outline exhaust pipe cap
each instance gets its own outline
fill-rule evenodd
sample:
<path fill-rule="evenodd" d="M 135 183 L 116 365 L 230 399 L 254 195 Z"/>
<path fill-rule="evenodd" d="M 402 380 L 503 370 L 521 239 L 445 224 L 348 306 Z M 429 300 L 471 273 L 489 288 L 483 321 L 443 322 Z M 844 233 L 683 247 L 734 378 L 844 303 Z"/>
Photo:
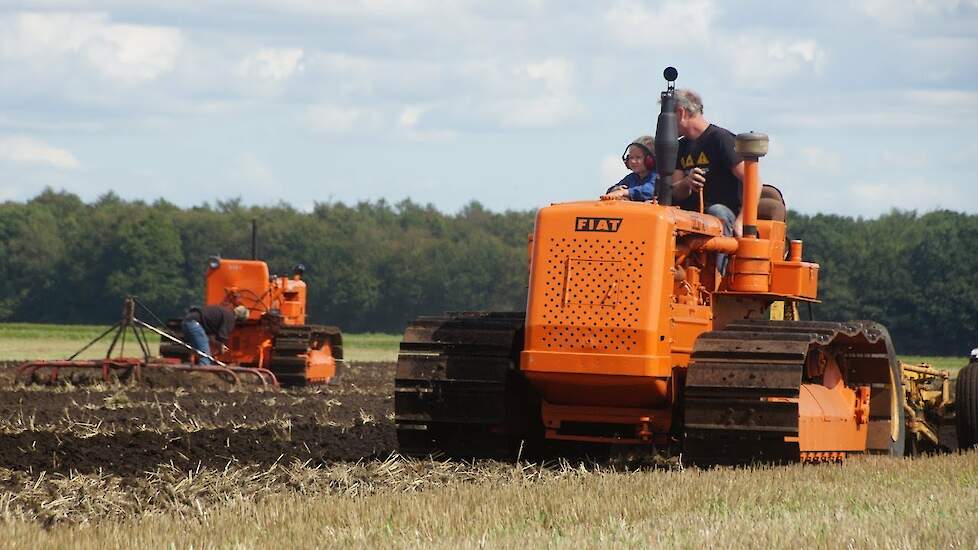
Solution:
<path fill-rule="evenodd" d="M 736 136 L 735 145 L 735 152 L 744 157 L 748 157 L 757 158 L 765 156 L 768 151 L 769 139 L 766 134 L 753 132 L 743 133 Z"/>

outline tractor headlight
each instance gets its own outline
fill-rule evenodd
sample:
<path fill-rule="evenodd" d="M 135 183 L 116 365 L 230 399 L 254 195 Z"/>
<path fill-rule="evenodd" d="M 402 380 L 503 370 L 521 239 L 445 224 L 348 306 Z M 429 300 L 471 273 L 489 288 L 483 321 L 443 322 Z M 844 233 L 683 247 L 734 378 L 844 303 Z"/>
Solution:
<path fill-rule="evenodd" d="M 209 269 L 213 270 L 217 269 L 220 265 L 220 258 L 216 256 L 211 256 L 208 260 L 207 264 Z"/>

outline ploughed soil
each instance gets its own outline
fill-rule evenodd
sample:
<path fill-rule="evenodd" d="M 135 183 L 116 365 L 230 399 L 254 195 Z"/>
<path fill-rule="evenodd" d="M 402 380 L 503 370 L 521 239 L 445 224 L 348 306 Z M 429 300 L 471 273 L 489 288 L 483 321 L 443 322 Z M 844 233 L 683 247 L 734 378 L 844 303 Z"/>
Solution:
<path fill-rule="evenodd" d="M 15 379 L 15 364 L 0 365 L 0 467 L 35 475 L 41 472 L 69 474 L 103 473 L 135 478 L 164 466 L 187 470 L 246 465 L 290 464 L 297 461 L 314 465 L 388 457 L 397 447 L 393 420 L 394 363 L 348 364 L 332 384 L 296 389 L 280 389 L 248 384 L 232 385 L 214 375 L 163 371 L 144 372 L 140 384 L 125 379 L 102 383 L 100 371 L 60 372 L 57 383 L 50 383 L 40 373 L 27 383 Z"/>

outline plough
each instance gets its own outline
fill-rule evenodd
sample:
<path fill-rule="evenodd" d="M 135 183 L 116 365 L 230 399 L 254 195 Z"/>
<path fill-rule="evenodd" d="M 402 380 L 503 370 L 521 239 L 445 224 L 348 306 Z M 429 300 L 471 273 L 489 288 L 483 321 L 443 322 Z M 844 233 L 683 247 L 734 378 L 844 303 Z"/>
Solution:
<path fill-rule="evenodd" d="M 31 380 L 38 371 L 47 370 L 49 383 L 55 382 L 61 370 L 66 368 L 101 369 L 103 381 L 110 382 L 112 373 L 119 371 L 137 381 L 141 380 L 144 369 L 164 369 L 170 371 L 214 374 L 234 384 L 240 383 L 242 376 L 254 377 L 261 385 L 278 387 L 279 383 L 274 373 L 266 368 L 242 366 L 224 363 L 212 356 L 195 349 L 188 344 L 138 318 L 135 314 L 137 306 L 142 308 L 155 318 L 154 314 L 134 297 L 129 296 L 124 299 L 121 319 L 72 355 L 66 360 L 46 360 L 26 362 L 18 367 L 15 380 Z M 213 361 L 213 365 L 190 365 L 173 359 L 154 357 L 148 345 L 146 331 L 150 331 L 175 344 L 185 347 L 193 353 Z M 111 342 L 104 358 L 92 360 L 81 360 L 76 358 L 97 343 L 111 335 Z M 131 332 L 143 357 L 124 357 L 127 334 Z M 118 346 L 118 356 L 112 356 Z"/>

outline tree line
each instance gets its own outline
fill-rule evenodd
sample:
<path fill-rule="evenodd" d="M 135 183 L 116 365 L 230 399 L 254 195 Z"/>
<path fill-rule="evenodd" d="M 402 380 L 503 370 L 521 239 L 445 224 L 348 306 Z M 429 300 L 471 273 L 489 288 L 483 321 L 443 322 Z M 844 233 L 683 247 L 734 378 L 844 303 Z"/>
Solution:
<path fill-rule="evenodd" d="M 376 331 L 400 332 L 407 321 L 421 314 L 452 310 L 521 310 L 525 307 L 527 276 L 527 236 L 533 225 L 535 211 L 491 212 L 474 201 L 453 215 L 411 202 L 317 203 L 311 212 L 301 212 L 284 203 L 272 206 L 246 206 L 237 200 L 184 209 L 167 202 L 126 201 L 110 193 L 87 205 L 74 194 L 46 190 L 28 202 L 0 203 L 0 321 L 79 323 L 109 323 L 119 319 L 122 296 L 134 295 L 163 318 L 181 315 L 189 305 L 201 302 L 206 259 L 213 254 L 228 258 L 250 258 L 252 219 L 259 225 L 258 251 L 273 273 L 290 273 L 296 262 L 305 264 L 310 322 L 335 324 L 350 332 Z M 840 216 L 789 214 L 789 237 L 805 240 L 805 258 L 821 264 L 820 299 L 813 313 L 819 319 L 872 319 L 887 324 L 901 353 L 961 355 L 978 344 L 978 289 L 973 274 L 978 272 L 978 257 L 971 252 L 978 239 L 978 216 L 945 211 L 923 214 L 895 211 L 873 220 Z"/>

